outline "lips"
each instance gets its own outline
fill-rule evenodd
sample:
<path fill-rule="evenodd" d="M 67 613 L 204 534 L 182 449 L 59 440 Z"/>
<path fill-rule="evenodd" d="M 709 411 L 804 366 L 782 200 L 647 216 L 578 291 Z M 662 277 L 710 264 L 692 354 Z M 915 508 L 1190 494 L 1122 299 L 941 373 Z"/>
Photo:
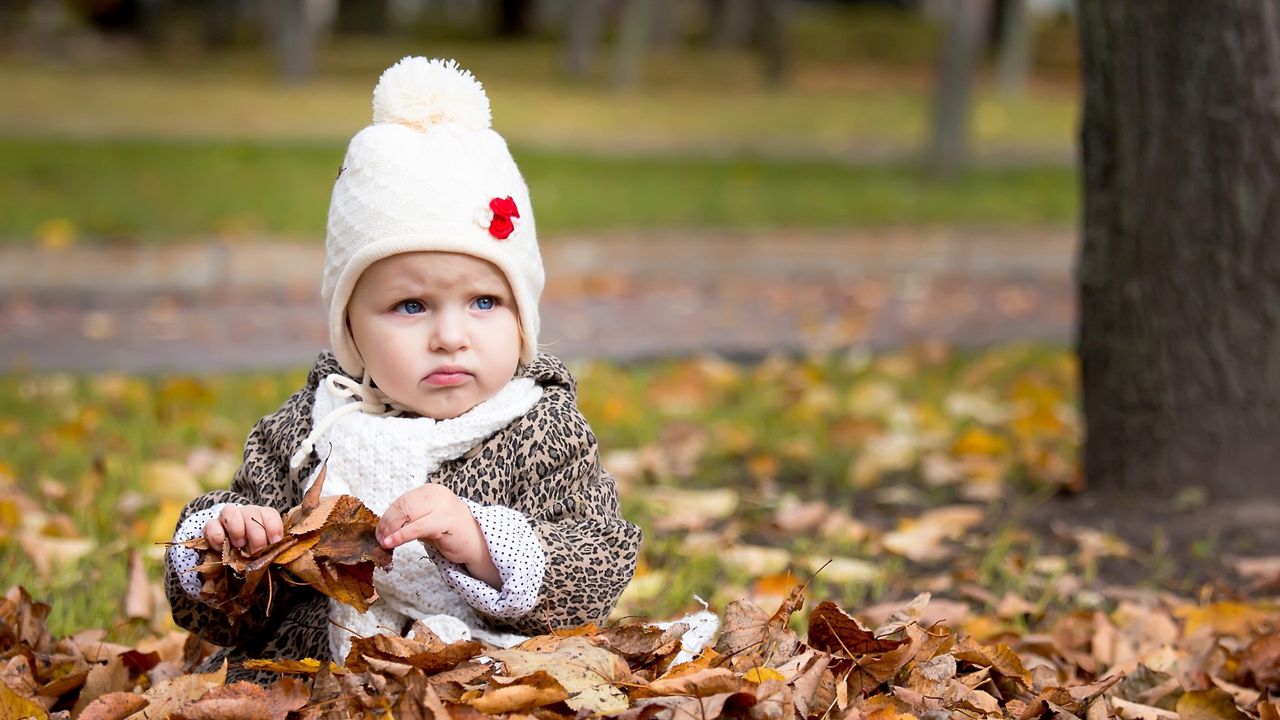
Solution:
<path fill-rule="evenodd" d="M 467 381 L 472 377 L 470 372 L 459 366 L 442 366 L 430 372 L 425 379 L 429 384 L 447 387 L 461 384 Z"/>

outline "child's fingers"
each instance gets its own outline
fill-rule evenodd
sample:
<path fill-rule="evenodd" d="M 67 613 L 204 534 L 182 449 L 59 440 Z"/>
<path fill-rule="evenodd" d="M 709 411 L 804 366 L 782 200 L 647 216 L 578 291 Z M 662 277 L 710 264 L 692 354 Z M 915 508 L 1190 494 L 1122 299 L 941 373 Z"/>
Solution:
<path fill-rule="evenodd" d="M 245 547 L 252 553 L 268 545 L 267 533 L 263 519 L 263 514 L 261 508 L 251 508 L 245 514 Z"/>
<path fill-rule="evenodd" d="M 263 508 L 263 522 L 268 542 L 273 543 L 279 542 L 283 537 L 283 522 L 279 512 L 271 508 Z"/>
<path fill-rule="evenodd" d="M 403 523 L 398 527 L 389 527 L 389 534 L 382 535 L 380 542 L 384 548 L 391 549 L 410 541 L 418 539 L 439 533 L 438 523 L 430 511 L 415 520 Z M 379 531 L 383 529 L 380 522 Z"/>
<path fill-rule="evenodd" d="M 236 507 L 227 507 L 222 510 L 219 516 L 219 520 L 226 534 L 227 538 L 233 546 L 240 548 L 244 547 L 246 537 L 245 516 L 242 508 Z"/>
<path fill-rule="evenodd" d="M 385 544 L 385 540 L 414 520 L 426 516 L 432 511 L 428 508 L 423 514 L 411 513 L 402 496 L 391 504 L 381 518 L 374 534 L 385 547 L 392 547 Z"/>
<path fill-rule="evenodd" d="M 222 546 L 226 538 L 225 532 L 221 523 L 220 518 L 213 518 L 208 521 L 205 526 L 202 534 L 211 546 L 217 548 Z"/>

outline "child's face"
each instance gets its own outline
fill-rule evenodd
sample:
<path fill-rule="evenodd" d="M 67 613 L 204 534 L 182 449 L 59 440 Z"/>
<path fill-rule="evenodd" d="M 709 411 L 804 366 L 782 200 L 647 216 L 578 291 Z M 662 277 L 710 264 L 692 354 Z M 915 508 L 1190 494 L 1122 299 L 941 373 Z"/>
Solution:
<path fill-rule="evenodd" d="M 455 417 L 498 393 L 513 376 L 518 365 L 522 343 L 513 294 L 503 274 L 491 263 L 468 255 L 433 252 L 415 252 L 395 255 L 376 262 L 363 272 L 348 303 L 348 318 L 353 339 L 374 382 L 388 397 L 425 417 L 444 419 Z"/>

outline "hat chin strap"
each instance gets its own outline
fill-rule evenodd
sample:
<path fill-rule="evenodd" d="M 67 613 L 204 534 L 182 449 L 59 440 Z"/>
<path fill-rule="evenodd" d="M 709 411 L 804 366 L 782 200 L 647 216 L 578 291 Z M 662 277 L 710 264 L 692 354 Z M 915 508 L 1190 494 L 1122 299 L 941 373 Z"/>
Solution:
<path fill-rule="evenodd" d="M 355 412 L 362 412 L 377 417 L 395 417 L 409 411 L 409 408 L 393 401 L 384 393 L 372 385 L 371 375 L 366 371 L 360 383 L 340 373 L 332 373 L 322 381 L 321 386 L 333 397 L 340 400 L 355 398 L 356 402 L 345 403 L 337 406 L 316 424 L 290 460 L 290 469 L 295 470 L 304 462 L 314 448 L 315 441 L 327 431 L 331 426 L 345 416 Z"/>

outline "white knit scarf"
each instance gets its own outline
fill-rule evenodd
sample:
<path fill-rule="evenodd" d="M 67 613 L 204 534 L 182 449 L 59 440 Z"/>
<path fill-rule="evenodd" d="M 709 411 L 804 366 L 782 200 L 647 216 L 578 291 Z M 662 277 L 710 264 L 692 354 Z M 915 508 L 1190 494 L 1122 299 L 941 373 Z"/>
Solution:
<path fill-rule="evenodd" d="M 498 393 L 458 417 L 439 421 L 424 417 L 398 417 L 403 408 L 386 404 L 385 397 L 366 383 L 358 384 L 341 374 L 328 375 L 317 391 L 313 411 L 313 430 L 294 459 L 295 467 L 313 446 L 327 469 L 323 495 L 356 495 L 373 512 L 382 515 L 395 500 L 409 490 L 426 484 L 442 463 L 459 457 L 528 411 L 540 400 L 543 390 L 531 378 L 514 378 Z M 374 584 L 379 596 L 368 612 L 362 613 L 342 603 L 330 601 L 330 647 L 335 661 L 342 662 L 350 648 L 350 631 L 365 636 L 387 631 L 399 634 L 406 622 L 444 615 L 458 618 L 476 635 L 494 642 L 502 640 L 483 631 L 473 610 L 444 583 L 421 543 L 410 542 L 395 549 L 392 569 L 375 571 Z M 306 484 L 309 488 L 318 474 L 318 467 Z"/>

